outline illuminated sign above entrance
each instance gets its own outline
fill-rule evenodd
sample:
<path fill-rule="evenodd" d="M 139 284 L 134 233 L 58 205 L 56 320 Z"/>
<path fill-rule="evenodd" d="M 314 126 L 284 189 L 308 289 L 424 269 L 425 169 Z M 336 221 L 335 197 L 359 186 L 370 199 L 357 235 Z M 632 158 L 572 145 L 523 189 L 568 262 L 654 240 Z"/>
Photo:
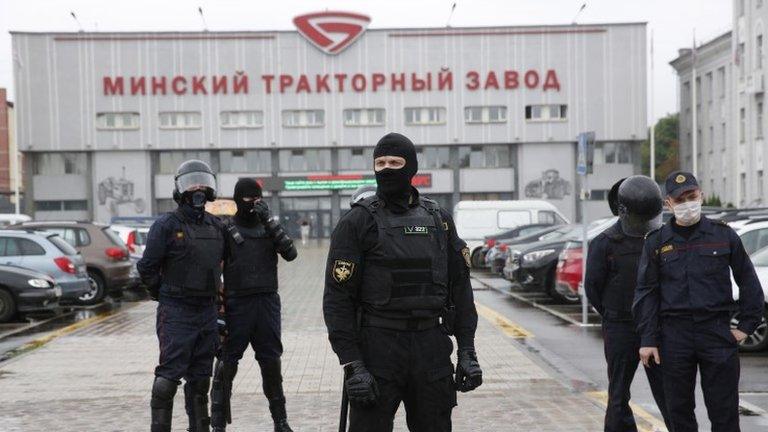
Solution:
<path fill-rule="evenodd" d="M 355 174 L 350 175 L 320 175 L 301 177 L 279 177 L 268 178 L 258 181 L 265 190 L 276 191 L 293 191 L 332 190 L 355 189 L 361 186 L 370 185 L 376 186 L 375 177 L 371 175 Z M 416 187 L 423 187 L 428 188 L 432 186 L 432 176 L 430 172 L 425 174 L 417 174 L 412 180 L 412 185 Z"/>

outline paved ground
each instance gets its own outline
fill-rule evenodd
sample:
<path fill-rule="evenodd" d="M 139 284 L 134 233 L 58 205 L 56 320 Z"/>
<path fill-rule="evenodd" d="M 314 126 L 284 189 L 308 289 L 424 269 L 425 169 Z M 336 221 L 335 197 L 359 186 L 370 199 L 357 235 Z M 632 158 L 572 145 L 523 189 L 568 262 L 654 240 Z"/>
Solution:
<path fill-rule="evenodd" d="M 142 302 L 70 333 L 61 335 L 39 348 L 0 364 L 0 431 L 139 431 L 149 429 L 149 391 L 157 355 L 157 343 L 154 331 L 155 303 Z M 601 429 L 603 411 L 596 400 L 564 380 L 562 375 L 544 363 L 516 337 L 526 336 L 491 310 L 482 307 L 483 314 L 478 331 L 477 347 L 486 382 L 477 392 L 459 395 L 459 406 L 454 412 L 454 431 L 596 431 Z M 340 396 L 341 369 L 329 345 L 321 315 L 322 282 L 325 251 L 322 247 L 302 248 L 298 262 L 281 264 L 281 292 L 283 297 L 285 386 L 291 423 L 296 431 L 336 431 Z M 261 391 L 260 375 L 250 353 L 246 353 L 235 382 L 231 431 L 270 431 L 272 426 Z M 183 397 L 180 390 L 176 398 L 174 430 L 184 430 Z M 407 430 L 399 414 L 396 430 Z"/>

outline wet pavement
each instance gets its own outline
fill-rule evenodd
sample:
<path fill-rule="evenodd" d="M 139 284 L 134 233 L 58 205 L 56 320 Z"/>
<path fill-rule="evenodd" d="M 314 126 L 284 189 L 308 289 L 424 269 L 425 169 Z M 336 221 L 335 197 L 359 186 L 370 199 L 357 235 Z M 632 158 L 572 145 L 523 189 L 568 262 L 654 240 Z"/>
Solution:
<path fill-rule="evenodd" d="M 580 310 L 563 318 L 573 306 L 559 305 L 550 300 L 542 299 L 543 294 L 521 293 L 502 278 L 482 272 L 473 273 L 475 285 L 487 289 L 474 291 L 476 301 L 485 304 L 534 335 L 523 342 L 529 350 L 564 376 L 575 388 L 580 389 L 597 398 L 602 397 L 608 385 L 600 326 L 582 327 L 573 323 L 581 321 Z M 768 376 L 765 372 L 768 365 L 768 352 L 741 354 L 740 402 L 742 407 L 741 430 L 745 432 L 768 430 Z M 639 369 L 632 387 L 633 402 L 645 411 L 657 418 L 661 419 L 643 372 Z M 697 416 L 701 430 L 709 430 L 710 426 L 699 385 L 697 387 Z M 591 315 L 590 323 L 596 323 L 599 318 Z M 541 298 L 540 303 L 531 300 Z M 538 304 L 544 304 L 546 308 L 540 308 Z"/>

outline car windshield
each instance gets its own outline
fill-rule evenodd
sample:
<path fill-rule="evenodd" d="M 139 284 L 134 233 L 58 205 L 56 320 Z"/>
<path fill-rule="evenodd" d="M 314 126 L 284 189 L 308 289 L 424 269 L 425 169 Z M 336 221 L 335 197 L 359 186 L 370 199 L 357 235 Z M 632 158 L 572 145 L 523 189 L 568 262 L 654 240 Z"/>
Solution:
<path fill-rule="evenodd" d="M 107 227 L 102 230 L 105 234 L 112 242 L 114 244 L 121 247 L 126 247 L 125 243 L 121 239 L 118 234 L 117 234 L 108 227 Z"/>
<path fill-rule="evenodd" d="M 48 237 L 48 240 L 56 246 L 60 251 L 66 255 L 75 255 L 78 253 L 76 249 L 72 247 L 69 243 L 63 240 L 59 235 L 55 234 Z"/>
<path fill-rule="evenodd" d="M 759 250 L 751 255 L 750 257 L 754 266 L 761 267 L 768 267 L 768 247 Z"/>

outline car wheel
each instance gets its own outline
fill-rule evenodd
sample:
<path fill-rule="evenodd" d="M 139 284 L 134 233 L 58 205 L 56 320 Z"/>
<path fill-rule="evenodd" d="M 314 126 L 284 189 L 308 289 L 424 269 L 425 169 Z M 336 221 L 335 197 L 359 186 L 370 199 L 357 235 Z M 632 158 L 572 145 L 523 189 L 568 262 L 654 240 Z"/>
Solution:
<path fill-rule="evenodd" d="M 472 268 L 478 269 L 483 267 L 483 257 L 481 252 L 481 248 L 477 248 L 472 252 L 471 259 Z"/>
<path fill-rule="evenodd" d="M 764 350 L 768 347 L 768 322 L 764 315 L 755 332 L 748 336 L 739 346 L 739 350 L 745 352 L 756 352 Z M 731 322 L 732 327 L 739 325 L 739 318 L 737 313 L 732 319 Z"/>
<path fill-rule="evenodd" d="M 16 314 L 16 305 L 13 296 L 7 291 L 0 289 L 0 322 L 7 322 L 11 320 Z"/>
<path fill-rule="evenodd" d="M 92 270 L 88 270 L 88 276 L 90 287 L 89 291 L 78 297 L 78 303 L 85 305 L 91 305 L 99 303 L 104 299 L 106 292 L 106 285 L 103 278 L 99 274 Z"/>

